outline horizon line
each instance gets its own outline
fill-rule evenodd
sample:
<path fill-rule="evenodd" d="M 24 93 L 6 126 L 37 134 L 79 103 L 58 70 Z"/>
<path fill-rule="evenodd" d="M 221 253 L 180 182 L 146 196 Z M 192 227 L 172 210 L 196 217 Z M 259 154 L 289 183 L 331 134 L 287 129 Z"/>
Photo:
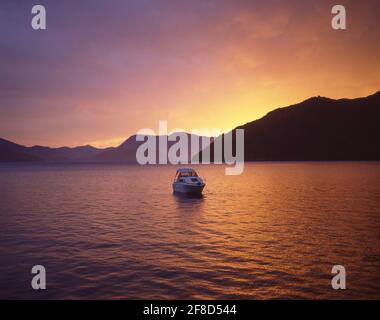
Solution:
<path fill-rule="evenodd" d="M 119 140 L 119 142 L 115 144 L 107 146 L 96 146 L 96 141 L 72 146 L 65 145 L 61 146 L 50 146 L 39 144 L 35 144 L 31 145 L 18 143 L 13 140 L 8 139 L 0 137 L 0 140 L 4 140 L 18 145 L 30 148 L 31 147 L 40 147 L 53 149 L 57 149 L 64 148 L 73 149 L 83 147 L 91 147 L 100 150 L 110 149 L 113 148 L 117 148 L 123 144 L 126 141 L 134 136 L 140 135 L 138 132 L 128 136 L 117 138 L 112 138 L 104 141 Z M 216 128 L 211 129 L 214 130 L 219 130 L 222 134 L 228 132 L 252 122 L 265 118 L 267 115 L 276 110 L 290 107 L 298 105 L 303 103 L 311 99 L 316 98 L 322 98 L 331 100 L 335 101 L 346 100 L 354 100 L 366 98 L 380 94 L 380 90 L 378 90 L 373 93 L 366 96 L 362 96 L 354 98 L 348 98 L 344 97 L 336 99 L 320 95 L 312 96 L 300 102 L 281 107 L 277 107 L 273 109 L 268 112 L 263 116 L 256 119 L 250 120 L 242 124 L 238 125 L 231 129 L 225 129 L 221 130 Z M 169 136 L 176 133 L 185 133 L 189 135 L 197 135 L 197 134 L 189 132 L 188 131 L 179 129 L 180 130 L 173 130 L 166 134 L 161 134 L 154 135 L 155 137 L 164 136 Z M 204 135 L 202 136 L 198 135 L 200 137 L 204 137 L 215 138 L 221 135 L 214 136 L 210 136 Z M 194 130 L 206 130 L 209 128 L 204 128 L 202 129 L 191 129 Z M 148 134 L 142 134 L 145 136 L 153 136 Z"/>

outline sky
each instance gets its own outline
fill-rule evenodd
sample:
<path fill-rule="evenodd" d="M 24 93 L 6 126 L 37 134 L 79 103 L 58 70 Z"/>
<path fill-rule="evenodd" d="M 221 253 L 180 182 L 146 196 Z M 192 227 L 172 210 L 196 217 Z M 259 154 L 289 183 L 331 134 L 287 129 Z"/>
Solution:
<path fill-rule="evenodd" d="M 380 0 L 336 0 L 287 0 L 191 0 L 67 0 L 63 1 L 47 0 L 0 0 L 0 137 L 25 145 L 70 146 L 90 144 L 101 147 L 115 146 L 140 129 L 150 128 L 158 132 L 158 120 L 168 120 L 168 130 L 215 129 L 226 130 L 259 118 L 275 108 L 289 105 L 317 95 L 335 98 L 366 96 L 380 90 L 380 40 Z M 347 9 L 347 30 L 333 30 L 331 26 L 331 8 L 339 2 Z M 31 26 L 33 4 L 44 4 L 47 14 L 47 30 L 35 31 Z"/>

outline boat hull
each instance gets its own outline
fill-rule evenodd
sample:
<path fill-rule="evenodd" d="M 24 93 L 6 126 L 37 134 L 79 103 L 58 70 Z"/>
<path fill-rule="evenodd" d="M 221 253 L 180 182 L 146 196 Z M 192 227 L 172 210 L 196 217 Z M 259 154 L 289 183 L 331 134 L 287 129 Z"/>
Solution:
<path fill-rule="evenodd" d="M 202 192 L 205 186 L 204 184 L 202 185 L 195 185 L 179 183 L 173 183 L 173 191 L 176 193 L 181 193 L 195 195 L 200 195 Z"/>

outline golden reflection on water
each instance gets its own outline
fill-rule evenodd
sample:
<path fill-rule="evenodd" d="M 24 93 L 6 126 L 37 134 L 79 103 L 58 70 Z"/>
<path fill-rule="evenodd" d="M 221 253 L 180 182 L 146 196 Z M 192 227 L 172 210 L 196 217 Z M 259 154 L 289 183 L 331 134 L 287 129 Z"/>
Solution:
<path fill-rule="evenodd" d="M 242 176 L 225 176 L 223 166 L 199 166 L 195 167 L 207 184 L 202 198 L 190 198 L 172 194 L 171 183 L 176 168 L 169 166 L 145 167 L 122 165 L 102 165 L 1 166 L 0 171 L 1 182 L 0 189 L 0 273 L 5 276 L 0 280 L 0 297 L 30 297 L 29 282 L 29 265 L 44 264 L 49 271 L 50 290 L 42 295 L 51 298 L 297 298 L 379 298 L 380 240 L 379 234 L 380 220 L 380 163 L 253 163 L 246 165 Z M 338 292 L 331 289 L 331 267 L 336 264 L 344 264 L 348 273 L 348 290 Z"/>

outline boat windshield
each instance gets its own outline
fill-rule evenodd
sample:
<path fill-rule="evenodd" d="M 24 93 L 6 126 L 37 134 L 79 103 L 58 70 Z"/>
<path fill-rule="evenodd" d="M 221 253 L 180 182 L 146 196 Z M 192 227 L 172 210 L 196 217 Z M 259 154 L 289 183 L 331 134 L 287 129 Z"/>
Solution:
<path fill-rule="evenodd" d="M 178 173 L 178 177 L 197 177 L 197 176 L 196 172 L 192 171 L 193 172 L 180 172 Z"/>
<path fill-rule="evenodd" d="M 175 180 L 185 177 L 198 177 L 197 173 L 194 171 L 186 171 L 182 172 L 177 172 L 176 175 Z"/>

